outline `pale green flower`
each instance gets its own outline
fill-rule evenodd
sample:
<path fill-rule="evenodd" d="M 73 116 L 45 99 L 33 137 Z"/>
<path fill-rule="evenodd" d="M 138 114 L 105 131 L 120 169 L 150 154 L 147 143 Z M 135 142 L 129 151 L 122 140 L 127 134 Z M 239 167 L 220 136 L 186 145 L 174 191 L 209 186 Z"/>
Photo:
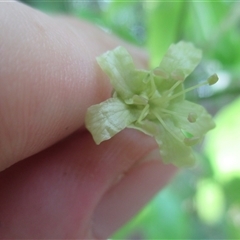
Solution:
<path fill-rule="evenodd" d="M 108 51 L 96 59 L 103 71 L 107 74 L 114 89 L 115 90 L 111 98 L 99 104 L 90 107 L 87 112 L 86 117 L 86 127 L 91 133 L 96 143 L 98 144 L 105 140 L 109 139 L 122 130 L 127 127 L 137 129 L 155 138 L 158 144 L 163 161 L 166 163 L 170 162 L 178 166 L 187 165 L 194 163 L 195 158 L 193 153 L 192 146 L 200 142 L 207 131 L 215 127 L 215 125 L 211 117 L 202 106 L 185 100 L 185 93 L 202 85 L 207 84 L 214 84 L 218 79 L 216 74 L 212 75 L 207 81 L 191 88 L 185 90 L 183 83 L 185 79 L 195 68 L 201 60 L 201 50 L 195 48 L 191 43 L 179 42 L 179 43 L 171 45 L 158 67 L 151 71 L 141 70 L 135 68 L 132 58 L 126 50 L 122 47 L 118 47 L 112 51 Z"/>

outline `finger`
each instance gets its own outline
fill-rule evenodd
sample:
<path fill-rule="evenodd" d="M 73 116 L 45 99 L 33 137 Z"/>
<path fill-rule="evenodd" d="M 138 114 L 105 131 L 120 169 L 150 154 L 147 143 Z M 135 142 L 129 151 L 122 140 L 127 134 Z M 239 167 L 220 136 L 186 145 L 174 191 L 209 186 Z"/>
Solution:
<path fill-rule="evenodd" d="M 104 196 L 98 205 L 94 213 L 93 220 L 93 236 L 98 239 L 106 239 L 108 238 L 125 223 L 133 217 L 155 194 L 166 185 L 176 171 L 174 167 L 170 165 L 165 165 L 158 159 L 159 153 L 154 152 L 154 154 L 150 154 L 147 162 L 141 163 L 138 167 L 131 169 L 123 179 L 116 185 L 111 188 Z"/>
<path fill-rule="evenodd" d="M 93 143 L 91 136 L 87 133 L 84 137 L 78 133 L 39 154 L 17 164 L 0 173 L 0 224 L 0 238 L 62 239 L 94 239 L 94 234 L 92 230 L 92 216 L 95 216 L 94 228 L 99 237 L 108 235 L 137 211 L 158 189 L 168 177 L 169 167 L 165 165 L 161 166 L 160 174 L 166 170 L 165 176 L 157 177 L 157 172 L 148 165 L 140 165 L 136 170 L 132 170 L 139 160 L 156 148 L 155 142 L 139 132 L 126 130 L 115 136 L 112 140 L 98 146 Z M 106 206 L 108 200 L 110 210 L 119 204 L 119 200 L 113 197 L 116 194 L 124 194 L 120 199 L 124 200 L 122 210 L 132 209 L 130 215 L 121 213 L 118 218 L 111 219 L 115 223 L 106 229 L 106 224 L 110 219 L 111 214 L 106 214 L 106 221 L 102 225 L 103 216 L 108 210 Z M 116 180 L 123 174 L 127 175 L 116 184 Z M 145 179 L 150 175 L 153 170 L 152 180 Z M 129 194 L 129 190 L 136 194 L 134 198 Z M 142 187 L 137 187 L 138 180 Z"/>
<path fill-rule="evenodd" d="M 101 102 L 110 96 L 111 88 L 109 81 L 97 65 L 95 57 L 110 49 L 114 48 L 122 42 L 87 23 L 74 20 L 55 19 L 17 2 L 1 3 L 0 14 L 0 56 L 0 154 L 0 171 L 20 160 L 36 153 L 58 141 L 83 126 L 86 109 L 92 104 Z M 140 51 L 133 47 L 127 47 L 140 62 L 146 59 Z"/>

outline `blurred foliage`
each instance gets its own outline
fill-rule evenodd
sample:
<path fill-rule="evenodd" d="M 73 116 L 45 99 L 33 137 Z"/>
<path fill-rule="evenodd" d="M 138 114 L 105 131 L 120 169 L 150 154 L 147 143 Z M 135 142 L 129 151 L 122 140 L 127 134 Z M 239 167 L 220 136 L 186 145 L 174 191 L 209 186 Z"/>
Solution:
<path fill-rule="evenodd" d="M 240 34 L 240 2 L 219 0 L 205 1 L 131 1 L 37 1 L 25 0 L 24 2 L 47 12 L 68 14 L 88 20 L 132 43 L 146 48 L 150 54 L 150 67 L 156 67 L 164 53 L 170 44 L 182 40 L 191 41 L 198 47 L 202 49 L 204 58 L 201 64 L 185 83 L 188 84 L 201 80 L 212 73 L 217 72 L 220 78 L 219 82 L 210 88 L 203 87 L 189 96 L 192 100 L 202 103 L 215 117 L 217 128 L 210 133 L 201 148 L 197 149 L 199 161 L 193 169 L 182 169 L 169 185 L 162 191 L 135 217 L 111 238 L 116 239 L 240 239 L 240 128 Z"/>

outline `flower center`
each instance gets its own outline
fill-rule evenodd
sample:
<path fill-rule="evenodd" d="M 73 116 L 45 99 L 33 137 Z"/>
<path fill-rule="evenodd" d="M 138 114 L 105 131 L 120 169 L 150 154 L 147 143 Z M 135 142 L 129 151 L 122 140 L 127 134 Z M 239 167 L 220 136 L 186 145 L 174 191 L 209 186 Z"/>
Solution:
<path fill-rule="evenodd" d="M 182 117 L 186 118 L 189 123 L 193 123 L 197 121 L 197 114 L 193 112 L 189 111 L 188 115 L 179 115 L 179 113 L 169 110 L 168 108 L 172 101 L 178 97 L 183 95 L 188 92 L 205 85 L 211 85 L 215 84 L 218 80 L 218 75 L 214 74 L 207 79 L 207 80 L 196 85 L 182 90 L 178 92 L 173 92 L 177 87 L 183 83 L 183 80 L 177 80 L 169 89 L 160 94 L 155 85 L 154 79 L 152 74 L 150 73 L 147 80 L 145 78 L 144 82 L 148 83 L 149 80 L 150 83 L 147 95 L 134 95 L 132 98 L 125 101 L 127 104 L 134 105 L 141 111 L 141 113 L 137 121 L 138 123 L 143 124 L 145 120 L 156 121 L 160 122 L 163 127 L 176 139 L 179 141 L 182 141 L 167 125 L 164 120 L 170 116 L 177 118 L 178 117 Z M 200 139 L 200 137 L 190 136 L 186 136 L 189 135 L 183 132 L 184 137 L 183 143 L 189 146 L 196 144 Z"/>

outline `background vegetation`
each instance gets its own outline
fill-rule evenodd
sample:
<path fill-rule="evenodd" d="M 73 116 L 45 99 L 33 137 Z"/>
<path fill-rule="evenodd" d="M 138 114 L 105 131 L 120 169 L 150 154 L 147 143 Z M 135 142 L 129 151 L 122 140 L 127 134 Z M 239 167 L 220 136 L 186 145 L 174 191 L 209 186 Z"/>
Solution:
<path fill-rule="evenodd" d="M 218 0 L 206 1 L 146 1 L 63 1 L 37 1 L 25 0 L 24 2 L 47 12 L 70 14 L 80 18 L 84 18 L 109 30 L 128 41 L 147 48 L 150 53 L 150 67 L 156 67 L 169 45 L 180 40 L 190 41 L 203 50 L 204 59 L 194 74 L 189 77 L 186 83 L 192 85 L 212 73 L 217 72 L 220 78 L 219 82 L 212 87 L 202 87 L 187 97 L 193 101 L 202 103 L 215 117 L 217 128 L 208 135 L 204 144 L 197 151 L 199 160 L 197 165 L 190 169 L 182 169 L 169 186 L 162 191 L 135 217 L 111 238 L 116 239 L 240 239 L 240 111 L 240 2 Z"/>

